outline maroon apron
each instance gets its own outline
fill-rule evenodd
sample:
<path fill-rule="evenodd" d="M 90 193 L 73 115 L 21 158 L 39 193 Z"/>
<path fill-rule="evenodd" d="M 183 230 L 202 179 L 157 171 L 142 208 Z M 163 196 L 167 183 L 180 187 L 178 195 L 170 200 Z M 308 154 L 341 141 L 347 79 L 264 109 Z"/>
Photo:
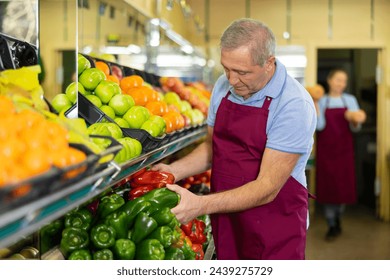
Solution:
<path fill-rule="evenodd" d="M 308 192 L 300 183 L 290 176 L 275 199 L 270 203 L 243 211 L 234 213 L 211 214 L 213 236 L 215 244 L 217 259 L 305 259 L 306 230 L 308 205 Z M 229 92 L 222 100 L 217 113 L 213 136 L 213 151 L 211 187 L 212 193 L 236 188 L 256 179 L 259 173 L 261 163 L 267 140 L 266 129 L 268 114 L 268 109 L 272 99 L 267 96 L 262 108 L 241 105 L 228 101 Z"/>
<path fill-rule="evenodd" d="M 347 107 L 341 108 L 326 108 L 325 113 L 326 125 L 323 131 L 317 132 L 316 172 L 316 189 L 317 201 L 321 203 L 336 204 L 351 204 L 356 202 L 356 185 L 355 170 L 354 151 L 353 138 L 348 121 L 344 117 Z"/>

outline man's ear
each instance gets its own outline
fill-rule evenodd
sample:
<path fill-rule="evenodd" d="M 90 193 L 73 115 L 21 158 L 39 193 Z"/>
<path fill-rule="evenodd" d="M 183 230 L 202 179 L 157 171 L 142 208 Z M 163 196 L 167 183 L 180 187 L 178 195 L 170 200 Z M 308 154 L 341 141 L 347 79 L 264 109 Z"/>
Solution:
<path fill-rule="evenodd" d="M 272 56 L 268 58 L 266 64 L 266 69 L 267 71 L 271 71 L 273 69 L 275 62 L 275 58 L 276 57 Z"/>

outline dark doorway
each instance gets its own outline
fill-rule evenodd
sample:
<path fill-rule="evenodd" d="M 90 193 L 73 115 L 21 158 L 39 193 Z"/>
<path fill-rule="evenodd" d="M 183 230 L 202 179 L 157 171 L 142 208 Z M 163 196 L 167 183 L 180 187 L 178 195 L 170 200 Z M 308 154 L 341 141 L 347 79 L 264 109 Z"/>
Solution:
<path fill-rule="evenodd" d="M 75 75 L 76 71 L 76 51 L 74 50 L 63 50 L 62 52 L 61 50 L 62 60 L 63 76 L 62 78 L 63 82 L 61 88 L 62 92 L 65 92 L 66 89 L 69 84 L 75 81 L 76 77 Z"/>
<path fill-rule="evenodd" d="M 348 86 L 345 92 L 355 95 L 361 108 L 367 112 L 367 120 L 360 131 L 355 134 L 355 156 L 357 183 L 358 203 L 367 206 L 375 211 L 375 186 L 376 164 L 376 126 L 377 104 L 377 90 L 375 78 L 378 49 L 318 49 L 318 58 L 317 82 L 322 85 L 327 90 L 326 76 L 331 69 L 337 67 L 343 68 L 348 72 L 349 78 Z"/>

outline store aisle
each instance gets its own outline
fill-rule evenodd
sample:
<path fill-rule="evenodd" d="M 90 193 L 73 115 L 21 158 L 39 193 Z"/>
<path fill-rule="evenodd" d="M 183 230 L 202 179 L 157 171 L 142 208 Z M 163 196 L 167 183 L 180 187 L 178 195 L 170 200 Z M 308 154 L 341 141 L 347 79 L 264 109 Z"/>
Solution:
<path fill-rule="evenodd" d="M 327 228 L 326 223 L 319 208 L 311 219 L 311 225 L 308 231 L 306 257 L 309 260 L 390 260 L 390 223 L 385 223 L 378 220 L 371 211 L 364 207 L 360 206 L 351 206 L 346 208 L 343 220 L 343 232 L 335 241 L 329 242 L 324 239 Z"/>

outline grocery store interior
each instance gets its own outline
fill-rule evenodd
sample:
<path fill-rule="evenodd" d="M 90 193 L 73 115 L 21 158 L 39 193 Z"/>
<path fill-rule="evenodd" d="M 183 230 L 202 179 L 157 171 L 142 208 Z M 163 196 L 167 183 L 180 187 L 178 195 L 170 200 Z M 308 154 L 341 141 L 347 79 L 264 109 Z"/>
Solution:
<path fill-rule="evenodd" d="M 36 129 L 37 136 L 24 136 L 28 146 L 41 145 L 38 140 L 55 147 L 29 153 L 31 165 L 38 156 L 46 157 L 52 152 L 53 161 L 59 164 L 29 178 L 14 182 L 2 181 L 8 173 L 26 176 L 23 168 L 14 172 L 7 171 L 6 158 L 0 162 L 0 259 L 67 259 L 75 249 L 71 248 L 72 237 L 83 238 L 79 232 L 65 231 L 72 222 L 79 225 L 105 215 L 105 224 L 118 227 L 120 217 L 107 212 L 108 207 L 120 207 L 135 199 L 131 187 L 135 188 L 138 172 L 159 162 L 169 163 L 187 154 L 205 139 L 207 132 L 206 117 L 213 85 L 223 71 L 220 61 L 219 40 L 223 31 L 233 20 L 246 17 L 263 21 L 273 30 L 277 42 L 276 57 L 287 67 L 287 72 L 307 88 L 319 84 L 327 88 L 326 77 L 331 68 L 342 67 L 348 71 L 349 77 L 346 92 L 353 94 L 368 117 L 360 131 L 354 133 L 357 204 L 346 206 L 343 216 L 343 234 L 331 242 L 325 239 L 327 228 L 322 205 L 313 200 L 309 203 L 310 224 L 307 234 L 306 260 L 390 260 L 390 136 L 390 39 L 389 26 L 390 2 L 386 0 L 91 0 L 0 0 L 0 95 L 14 95 L 20 109 L 30 106 L 45 112 L 45 117 L 24 116 L 24 122 L 34 117 L 49 120 L 41 130 Z M 157 126 L 128 125 L 129 111 L 113 101 L 123 94 L 99 92 L 95 79 L 86 73 L 96 68 L 122 92 L 127 91 L 134 103 L 165 120 L 164 130 Z M 139 250 L 130 257 L 118 249 L 120 245 L 100 245 L 103 241 L 91 233 L 89 238 L 94 247 L 89 258 L 120 258 L 154 259 Z M 215 259 L 209 216 L 201 218 L 206 227 L 203 242 L 191 240 L 193 245 L 199 243 L 201 248 L 186 252 L 185 259 Z M 210 190 L 210 171 L 181 180 L 178 184 L 200 195 L 206 195 Z M 310 193 L 316 193 L 314 151 L 305 168 Z M 73 144 L 66 143 L 62 149 L 62 130 L 52 122 L 65 126 L 72 134 Z M 140 232 L 126 229 L 122 239 L 138 239 L 145 246 Z M 141 100 L 140 93 L 132 88 L 142 88 L 153 105 Z M 4 118 L 0 123 L 0 135 L 11 127 Z M 63 155 L 71 149 L 74 156 L 66 164 Z M 178 101 L 168 101 L 167 92 L 173 92 Z M 16 163 L 28 164 L 26 152 L 22 160 L 14 159 Z M 170 112 L 169 107 L 176 102 L 183 106 Z M 78 81 L 84 85 L 83 93 L 76 85 Z M 11 86 L 14 80 L 21 88 Z M 107 125 L 119 124 L 118 129 Z M 105 250 L 113 248 L 110 256 Z M 28 131 L 26 127 L 20 125 L 20 129 Z M 11 149 L 20 149 L 16 144 Z M 123 79 L 130 76 L 138 78 Z"/>

